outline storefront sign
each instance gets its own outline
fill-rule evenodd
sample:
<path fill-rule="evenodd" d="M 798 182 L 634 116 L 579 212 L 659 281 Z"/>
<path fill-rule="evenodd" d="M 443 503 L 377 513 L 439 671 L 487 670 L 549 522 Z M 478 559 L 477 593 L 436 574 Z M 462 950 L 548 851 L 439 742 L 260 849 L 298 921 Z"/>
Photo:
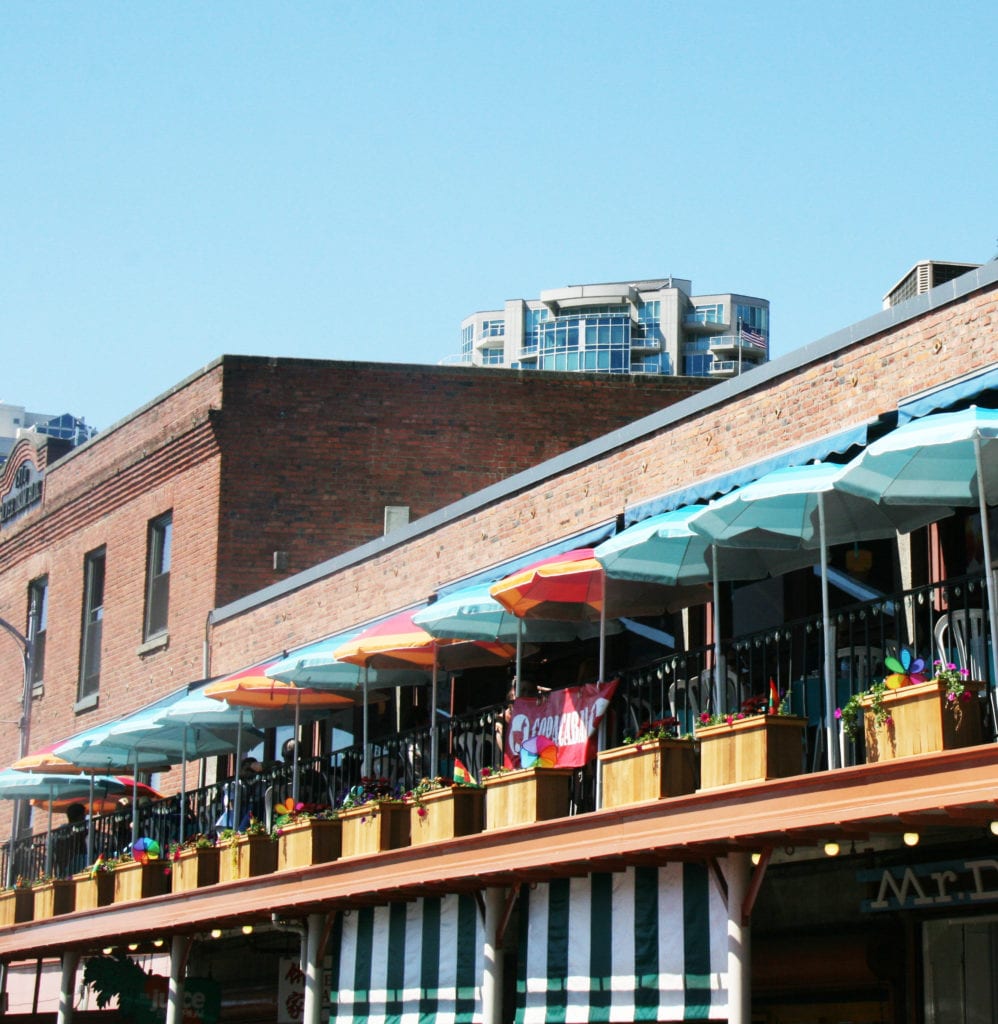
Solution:
<path fill-rule="evenodd" d="M 14 471 L 11 486 L 0 499 L 0 527 L 7 526 L 41 501 L 43 488 L 43 478 L 31 461 L 24 459 Z"/>
<path fill-rule="evenodd" d="M 304 1016 L 305 976 L 297 958 L 280 958 L 279 965 L 277 1024 L 299 1024 Z M 322 1000 L 322 1019 L 327 1021 L 331 1003 L 330 997 L 331 981 L 331 961 L 328 957 L 323 967 L 321 984 Z"/>
<path fill-rule="evenodd" d="M 555 744 L 554 762 L 557 766 L 581 767 L 594 757 L 596 732 L 618 684 L 617 679 L 609 682 L 593 684 L 553 691 L 538 698 L 517 698 L 512 704 L 510 721 L 506 734 L 505 767 L 519 767 L 521 763 L 521 748 L 529 741 L 535 741 L 533 754 L 542 754 L 536 742 L 540 738 Z"/>
<path fill-rule="evenodd" d="M 857 872 L 857 880 L 862 883 L 876 885 L 876 897 L 863 901 L 861 908 L 864 912 L 908 910 L 998 902 L 998 858 L 981 858 L 910 865 L 901 865 Z"/>

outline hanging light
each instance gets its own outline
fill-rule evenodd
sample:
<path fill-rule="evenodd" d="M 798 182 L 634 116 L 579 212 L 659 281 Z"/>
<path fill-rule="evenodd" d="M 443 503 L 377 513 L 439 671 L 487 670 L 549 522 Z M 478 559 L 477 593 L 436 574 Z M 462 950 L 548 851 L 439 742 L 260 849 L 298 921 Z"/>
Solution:
<path fill-rule="evenodd" d="M 761 859 L 761 854 L 758 852 L 753 852 L 751 855 L 751 860 L 752 864 L 756 866 L 760 863 Z"/>
<path fill-rule="evenodd" d="M 244 935 L 252 934 L 253 930 L 253 925 L 247 924 L 242 926 L 242 931 Z"/>
<path fill-rule="evenodd" d="M 218 928 L 213 928 L 210 933 L 211 938 L 215 939 L 219 939 L 222 934 L 222 930 Z"/>
<path fill-rule="evenodd" d="M 998 820 L 995 820 L 990 823 L 990 830 L 993 835 L 998 835 Z"/>
<path fill-rule="evenodd" d="M 836 857 L 840 852 L 840 846 L 838 842 L 832 841 L 826 841 L 823 848 L 825 854 L 830 857 Z"/>
<path fill-rule="evenodd" d="M 920 836 L 918 832 L 912 831 L 904 833 L 902 838 L 905 845 L 912 847 L 917 845 L 920 840 Z"/>

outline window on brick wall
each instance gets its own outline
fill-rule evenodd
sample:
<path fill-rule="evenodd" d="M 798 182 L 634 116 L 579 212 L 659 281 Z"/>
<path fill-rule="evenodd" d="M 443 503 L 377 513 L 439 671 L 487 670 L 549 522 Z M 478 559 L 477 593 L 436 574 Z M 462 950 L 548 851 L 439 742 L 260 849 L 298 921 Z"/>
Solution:
<path fill-rule="evenodd" d="M 148 529 L 146 584 L 145 593 L 144 641 L 167 633 L 172 540 L 172 511 L 151 520 Z"/>
<path fill-rule="evenodd" d="M 98 695 L 100 675 L 106 552 L 103 547 L 86 555 L 84 565 L 84 592 L 80 671 L 78 694 L 80 700 Z"/>
<path fill-rule="evenodd" d="M 33 638 L 34 643 L 31 670 L 31 681 L 33 689 L 42 687 L 44 679 L 45 652 L 47 629 L 48 580 L 46 575 L 30 582 L 28 590 L 28 636 Z"/>

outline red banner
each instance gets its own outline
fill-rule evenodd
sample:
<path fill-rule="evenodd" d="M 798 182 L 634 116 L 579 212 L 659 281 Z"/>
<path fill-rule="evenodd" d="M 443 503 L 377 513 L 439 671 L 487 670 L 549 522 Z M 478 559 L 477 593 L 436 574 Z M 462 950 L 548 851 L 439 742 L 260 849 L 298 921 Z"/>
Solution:
<path fill-rule="evenodd" d="M 597 731 L 618 684 L 618 679 L 549 692 L 539 697 L 519 697 L 512 702 L 505 734 L 504 763 L 506 767 L 528 767 L 538 763 L 543 766 L 580 767 L 595 757 Z"/>

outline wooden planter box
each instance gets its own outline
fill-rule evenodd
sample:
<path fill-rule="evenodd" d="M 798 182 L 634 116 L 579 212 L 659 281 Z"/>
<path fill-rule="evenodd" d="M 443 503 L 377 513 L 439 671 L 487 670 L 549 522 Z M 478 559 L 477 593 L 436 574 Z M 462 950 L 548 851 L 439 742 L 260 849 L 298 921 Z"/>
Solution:
<path fill-rule="evenodd" d="M 609 808 L 693 793 L 696 787 L 697 762 L 694 742 L 690 739 L 656 739 L 601 751 L 598 756 L 602 772 L 601 807 Z"/>
<path fill-rule="evenodd" d="M 219 881 L 224 882 L 244 878 L 255 877 L 273 872 L 276 868 L 277 860 L 277 843 L 268 835 L 253 834 L 238 836 L 234 844 L 224 840 L 219 847 Z"/>
<path fill-rule="evenodd" d="M 474 834 L 482 831 L 484 821 L 485 791 L 480 787 L 455 785 L 444 789 L 430 791 L 422 796 L 419 803 L 410 804 L 410 829 L 412 846 Z"/>
<path fill-rule="evenodd" d="M 342 825 L 342 852 L 344 857 L 369 854 L 410 846 L 410 808 L 402 801 L 393 801 L 360 806 L 339 812 Z"/>
<path fill-rule="evenodd" d="M 76 907 L 76 882 L 71 879 L 57 879 L 34 886 L 34 920 L 46 919 L 73 912 Z"/>
<path fill-rule="evenodd" d="M 700 746 L 701 791 L 723 786 L 800 775 L 803 769 L 803 738 L 807 720 L 801 717 L 774 715 L 753 715 L 727 724 L 708 726 L 697 730 L 696 738 Z"/>
<path fill-rule="evenodd" d="M 219 877 L 220 849 L 216 848 L 193 848 L 180 851 L 179 855 L 171 862 L 171 885 L 174 893 L 191 891 L 202 887 L 218 884 Z"/>
<path fill-rule="evenodd" d="M 113 903 L 115 890 L 114 881 L 114 872 L 109 871 L 99 872 L 93 875 L 88 871 L 72 876 L 76 886 L 75 908 L 76 912 L 93 910 Z"/>
<path fill-rule="evenodd" d="M 889 716 L 889 722 L 877 725 L 871 698 L 863 699 L 866 763 L 892 760 L 896 758 L 976 745 L 983 742 L 980 700 L 977 694 L 983 687 L 983 683 L 967 683 L 975 692 L 971 700 L 953 703 L 946 700 L 946 687 L 935 680 L 886 692 L 883 702 Z"/>
<path fill-rule="evenodd" d="M 486 829 L 490 830 L 563 817 L 569 814 L 570 784 L 574 769 L 553 767 L 521 769 L 485 778 L 486 800 Z"/>
<path fill-rule="evenodd" d="M 342 850 L 342 825 L 339 819 L 309 819 L 295 824 L 281 826 L 278 842 L 277 869 L 301 868 L 314 864 L 334 861 L 340 857 Z"/>
<path fill-rule="evenodd" d="M 167 870 L 170 862 L 163 860 L 157 860 L 146 863 L 131 861 L 116 866 L 112 874 L 114 881 L 114 903 L 128 902 L 169 893 L 171 886 L 171 877 Z"/>
<path fill-rule="evenodd" d="M 34 893 L 32 889 L 9 889 L 0 892 L 0 927 L 6 927 L 32 920 L 34 911 Z"/>

